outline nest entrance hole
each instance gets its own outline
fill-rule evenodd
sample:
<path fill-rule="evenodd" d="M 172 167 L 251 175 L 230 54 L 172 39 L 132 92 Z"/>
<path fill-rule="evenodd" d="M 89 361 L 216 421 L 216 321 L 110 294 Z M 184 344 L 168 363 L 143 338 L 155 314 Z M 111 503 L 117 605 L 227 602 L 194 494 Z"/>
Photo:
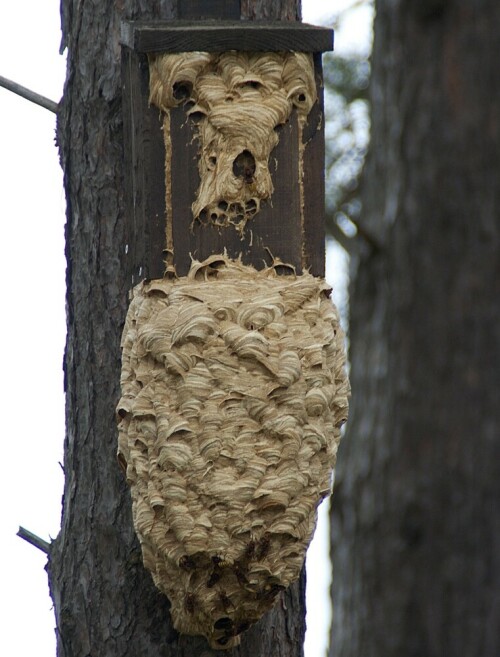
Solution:
<path fill-rule="evenodd" d="M 246 184 L 251 184 L 253 181 L 256 169 L 256 162 L 254 156 L 249 150 L 245 149 L 237 155 L 233 162 L 232 170 L 235 177 L 243 179 Z"/>

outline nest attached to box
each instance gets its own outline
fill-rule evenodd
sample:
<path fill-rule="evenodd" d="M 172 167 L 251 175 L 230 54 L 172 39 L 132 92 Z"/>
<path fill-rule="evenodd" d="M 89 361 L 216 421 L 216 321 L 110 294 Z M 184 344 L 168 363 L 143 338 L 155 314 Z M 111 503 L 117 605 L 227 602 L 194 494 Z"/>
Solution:
<path fill-rule="evenodd" d="M 174 625 L 180 633 L 205 635 L 213 648 L 229 648 L 239 643 L 239 635 L 273 606 L 276 596 L 298 577 L 315 527 L 318 504 L 330 491 L 341 426 L 347 419 L 349 385 L 345 370 L 344 338 L 327 283 L 308 274 L 277 276 L 273 267 L 259 271 L 221 256 L 213 256 L 202 263 L 194 262 L 186 278 L 146 281 L 135 287 L 123 334 L 122 398 L 119 403 L 119 459 L 125 467 L 132 497 L 135 528 L 141 543 L 145 566 L 150 570 L 157 587 L 169 597 Z"/>

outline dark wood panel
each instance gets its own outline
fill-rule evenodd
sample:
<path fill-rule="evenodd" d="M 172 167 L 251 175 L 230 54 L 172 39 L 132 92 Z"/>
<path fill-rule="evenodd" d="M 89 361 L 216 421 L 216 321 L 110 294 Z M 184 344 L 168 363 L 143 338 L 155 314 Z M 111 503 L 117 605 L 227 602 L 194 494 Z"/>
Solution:
<path fill-rule="evenodd" d="M 171 121 L 172 162 L 171 170 L 172 206 L 172 230 L 174 249 L 174 263 L 178 275 L 185 275 L 189 269 L 192 257 L 197 258 L 204 257 L 198 253 L 194 244 L 191 226 L 193 219 L 191 208 L 200 182 L 197 163 L 199 146 L 195 136 L 192 122 L 188 120 L 184 106 L 174 108 L 170 111 Z"/>
<path fill-rule="evenodd" d="M 324 113 L 322 68 L 321 53 L 314 55 L 316 84 L 318 98 L 309 115 L 307 123 L 303 131 L 303 140 L 305 147 L 303 159 L 304 169 L 303 187 L 304 191 L 304 211 L 303 252 L 304 267 L 309 269 L 314 276 L 324 276 L 325 270 L 325 175 L 324 171 L 325 153 L 324 130 L 325 120 Z"/>
<path fill-rule="evenodd" d="M 280 130 L 280 141 L 270 155 L 269 166 L 273 182 L 274 192 L 269 202 L 262 206 L 262 210 L 253 218 L 249 226 L 253 233 L 253 245 L 248 247 L 248 261 L 258 268 L 272 264 L 271 256 L 295 267 L 299 274 L 302 269 L 302 244 L 300 204 L 298 141 L 298 124 L 295 110 L 290 119 Z"/>
<path fill-rule="evenodd" d="M 121 40 L 123 44 L 139 52 L 176 52 L 199 51 L 216 52 L 229 50 L 323 52 L 333 50 L 333 30 L 301 23 L 256 21 L 251 23 L 224 21 L 219 20 L 194 23 L 184 22 L 158 22 L 154 23 L 134 22 L 122 22 Z"/>
<path fill-rule="evenodd" d="M 240 0 L 191 0 L 189 3 L 184 0 L 178 0 L 178 6 L 177 15 L 179 19 L 192 19 L 221 18 L 239 20 L 241 11 L 240 8 Z"/>
<path fill-rule="evenodd" d="M 191 207 L 200 183 L 198 169 L 198 144 L 195 127 L 182 106 L 171 110 L 170 132 L 172 144 L 170 217 L 174 251 L 174 261 L 178 275 L 186 275 L 192 258 L 201 259 L 226 250 L 233 259 L 242 254 L 243 261 L 259 268 L 272 263 L 272 256 L 294 266 L 298 273 L 307 268 L 315 275 L 324 275 L 324 127 L 321 55 L 315 57 L 315 71 L 318 90 L 318 99 L 303 130 L 303 214 L 301 218 L 301 196 L 299 172 L 299 131 L 295 112 L 287 124 L 281 128 L 280 141 L 272 153 L 269 162 L 274 188 L 271 200 L 262 204 L 260 212 L 248 222 L 243 237 L 233 226 L 219 227 L 209 221 L 202 225 L 199 221 L 193 222 Z M 165 197 L 165 149 L 162 129 L 163 119 L 157 108 L 148 105 L 149 75 L 147 56 L 123 47 L 123 73 L 126 189 L 127 261 L 132 286 L 144 278 L 161 278 L 164 273 L 164 250 L 166 246 L 167 221 Z M 137 239 L 142 233 L 145 239 Z"/>
<path fill-rule="evenodd" d="M 145 108 L 145 123 L 143 133 L 147 152 L 146 156 L 150 166 L 145 167 L 144 171 L 147 176 L 144 187 L 146 220 L 147 241 L 149 245 L 143 277 L 150 278 L 159 278 L 163 276 L 165 268 L 164 257 L 164 250 L 166 246 L 166 210 L 165 187 L 165 150 L 163 134 L 163 119 L 160 111 L 154 106 Z"/>
<path fill-rule="evenodd" d="M 143 181 L 141 180 L 144 161 L 141 132 L 143 104 L 143 99 L 141 89 L 141 73 L 138 53 L 124 47 L 122 51 L 122 99 L 124 134 L 123 146 L 124 154 L 125 238 L 125 256 L 124 260 L 128 279 L 132 287 L 140 279 L 138 273 L 145 260 L 145 242 L 136 236 L 144 234 L 144 212 L 142 212 L 142 191 Z"/>
<path fill-rule="evenodd" d="M 123 47 L 122 55 L 125 185 L 126 211 L 126 262 L 132 286 L 144 278 L 153 278 L 162 277 L 164 272 L 163 251 L 165 247 L 165 153 L 162 129 L 162 117 L 158 109 L 148 105 L 149 89 L 149 68 L 146 56 L 135 52 Z"/>

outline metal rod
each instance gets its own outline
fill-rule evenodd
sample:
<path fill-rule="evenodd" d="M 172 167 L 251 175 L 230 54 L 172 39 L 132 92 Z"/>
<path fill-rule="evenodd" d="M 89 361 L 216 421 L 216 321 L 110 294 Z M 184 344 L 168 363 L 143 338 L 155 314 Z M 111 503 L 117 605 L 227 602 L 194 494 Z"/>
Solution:
<path fill-rule="evenodd" d="M 50 545 L 48 542 L 37 536 L 20 525 L 18 530 L 17 535 L 32 545 L 36 547 L 42 551 L 46 554 L 48 554 L 50 549 Z"/>
<path fill-rule="evenodd" d="M 0 86 L 52 112 L 57 114 L 58 110 L 58 104 L 55 102 L 19 84 L 1 76 L 0 77 Z"/>

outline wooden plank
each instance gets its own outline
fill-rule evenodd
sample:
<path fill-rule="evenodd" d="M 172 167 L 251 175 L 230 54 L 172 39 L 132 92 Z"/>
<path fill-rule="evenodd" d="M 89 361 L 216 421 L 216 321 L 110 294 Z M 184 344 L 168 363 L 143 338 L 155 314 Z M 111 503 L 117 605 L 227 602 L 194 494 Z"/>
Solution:
<path fill-rule="evenodd" d="M 178 6 L 177 15 L 179 19 L 199 19 L 215 18 L 219 19 L 223 17 L 227 19 L 239 20 L 241 12 L 240 5 L 240 0 L 190 0 L 190 3 L 185 0 L 178 0 Z"/>
<path fill-rule="evenodd" d="M 215 21 L 206 21 L 195 23 L 178 21 L 174 22 L 122 22 L 121 42 L 125 45 L 139 52 L 180 52 L 199 51 L 214 52 L 231 50 L 248 51 L 276 51 L 325 52 L 333 49 L 333 30 L 296 22 L 280 22 L 258 21 L 249 22 Z"/>
<path fill-rule="evenodd" d="M 147 152 L 146 159 L 144 187 L 146 219 L 145 223 L 148 243 L 147 256 L 145 264 L 144 278 L 161 278 L 165 272 L 164 253 L 166 246 L 166 208 L 165 185 L 165 150 L 163 134 L 163 119 L 160 111 L 155 106 L 146 106 L 144 110 L 144 121 L 143 138 L 145 142 L 145 148 Z M 149 90 L 149 75 L 148 77 L 148 92 Z"/>
<path fill-rule="evenodd" d="M 125 176 L 124 185 L 125 207 L 125 256 L 124 261 L 131 288 L 140 280 L 140 272 L 144 262 L 146 245 L 144 240 L 137 237 L 145 233 L 144 220 L 140 196 L 142 169 L 144 159 L 141 138 L 142 110 L 141 75 L 139 55 L 125 46 L 122 50 L 122 100 L 124 133 L 124 170 Z"/>
<path fill-rule="evenodd" d="M 164 272 L 163 253 L 165 246 L 165 152 L 163 140 L 161 114 L 157 108 L 148 106 L 149 90 L 149 67 L 146 55 L 136 53 L 127 48 L 122 48 L 122 59 L 125 181 L 126 215 L 126 260 L 132 286 L 146 278 L 161 278 Z"/>
<path fill-rule="evenodd" d="M 250 262 L 258 269 L 272 264 L 271 256 L 295 267 L 298 274 L 302 272 L 302 243 L 300 205 L 298 138 L 299 131 L 297 115 L 294 109 L 288 122 L 279 129 L 279 143 L 271 153 L 269 160 L 269 166 L 274 188 L 271 200 L 263 205 L 261 210 L 253 219 L 249 226 L 253 233 L 252 243 L 244 256 L 244 261 Z"/>
<path fill-rule="evenodd" d="M 325 272 L 325 151 L 324 131 L 325 121 L 324 111 L 322 66 L 321 53 L 316 53 L 314 57 L 316 85 L 318 98 L 309 115 L 307 123 L 303 131 L 303 140 L 305 147 L 303 159 L 304 173 L 303 183 L 304 195 L 304 211 L 303 258 L 304 268 L 308 268 L 311 273 L 316 276 L 324 276 Z"/>
<path fill-rule="evenodd" d="M 170 131 L 172 147 L 171 183 L 172 195 L 172 229 L 174 248 L 174 262 L 177 274 L 181 276 L 188 272 L 192 257 L 199 257 L 196 246 L 192 241 L 191 225 L 193 220 L 191 206 L 195 199 L 196 192 L 200 183 L 200 179 L 198 171 L 198 152 L 199 148 L 192 122 L 188 120 L 184 106 L 179 106 L 170 110 Z"/>

